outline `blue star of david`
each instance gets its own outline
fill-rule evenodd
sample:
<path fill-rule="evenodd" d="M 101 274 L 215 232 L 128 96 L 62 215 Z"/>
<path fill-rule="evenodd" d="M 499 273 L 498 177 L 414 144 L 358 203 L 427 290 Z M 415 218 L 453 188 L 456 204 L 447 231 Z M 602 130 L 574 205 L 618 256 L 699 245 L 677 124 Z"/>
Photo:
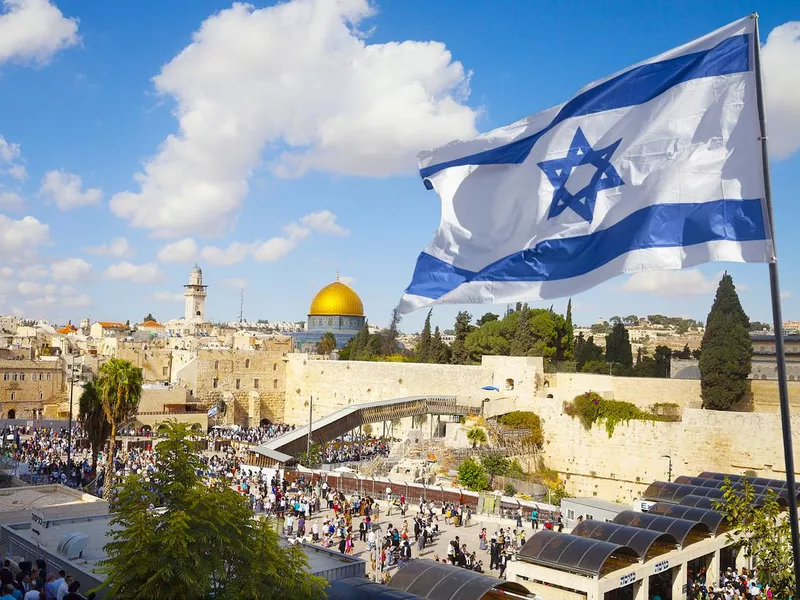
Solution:
<path fill-rule="evenodd" d="M 577 128 L 566 157 L 539 162 L 538 165 L 546 175 L 555 189 L 549 211 L 548 220 L 556 217 L 569 208 L 591 224 L 598 191 L 624 185 L 625 183 L 610 161 L 621 140 L 621 139 L 602 149 L 593 149 L 580 128 Z M 574 168 L 585 164 L 590 164 L 597 168 L 589 183 L 574 195 L 567 190 L 566 184 Z"/>

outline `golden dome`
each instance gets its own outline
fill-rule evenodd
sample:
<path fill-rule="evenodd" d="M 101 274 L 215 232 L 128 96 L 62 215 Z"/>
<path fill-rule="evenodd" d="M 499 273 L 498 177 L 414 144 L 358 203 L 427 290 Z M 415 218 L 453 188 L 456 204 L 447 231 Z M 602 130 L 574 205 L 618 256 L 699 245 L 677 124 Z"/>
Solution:
<path fill-rule="evenodd" d="M 364 316 L 363 303 L 357 294 L 348 286 L 338 281 L 337 277 L 337 281 L 330 284 L 321 289 L 316 295 L 312 301 L 309 313 L 310 316 Z"/>

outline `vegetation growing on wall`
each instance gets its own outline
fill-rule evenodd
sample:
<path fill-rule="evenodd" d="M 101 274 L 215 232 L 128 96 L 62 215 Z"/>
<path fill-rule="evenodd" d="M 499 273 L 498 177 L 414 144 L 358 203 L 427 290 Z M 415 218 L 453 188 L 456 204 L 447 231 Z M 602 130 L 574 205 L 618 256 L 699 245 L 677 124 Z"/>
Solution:
<path fill-rule="evenodd" d="M 507 427 L 515 429 L 526 429 L 530 432 L 526 437 L 522 439 L 522 443 L 528 443 L 533 445 L 537 448 L 541 448 L 544 442 L 544 437 L 542 423 L 540 418 L 536 413 L 529 411 L 514 411 L 503 415 L 498 418 L 498 422 Z"/>
<path fill-rule="evenodd" d="M 564 403 L 563 407 L 564 413 L 573 418 L 579 418 L 582 424 L 589 430 L 594 424 L 604 424 L 609 437 L 613 435 L 616 426 L 620 423 L 626 423 L 632 420 L 655 421 L 678 421 L 680 417 L 675 415 L 659 414 L 643 410 L 629 402 L 605 399 L 595 392 L 586 392 L 575 397 L 573 401 Z"/>
<path fill-rule="evenodd" d="M 483 491 L 489 489 L 489 479 L 485 468 L 479 463 L 472 458 L 468 458 L 459 465 L 457 470 L 458 474 L 458 480 L 459 484 L 468 489 L 474 491 Z"/>

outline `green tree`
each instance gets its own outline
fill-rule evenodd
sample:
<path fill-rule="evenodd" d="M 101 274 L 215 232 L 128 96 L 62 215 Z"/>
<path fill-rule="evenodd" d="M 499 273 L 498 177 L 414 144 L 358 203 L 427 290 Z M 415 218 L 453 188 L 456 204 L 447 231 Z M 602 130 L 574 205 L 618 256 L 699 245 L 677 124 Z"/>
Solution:
<path fill-rule="evenodd" d="M 507 427 L 515 429 L 527 429 L 529 432 L 527 436 L 521 440 L 524 443 L 528 443 L 532 444 L 537 448 L 541 448 L 544 442 L 544 435 L 541 418 L 536 413 L 529 411 L 513 411 L 502 415 L 498 419 L 498 423 Z"/>
<path fill-rule="evenodd" d="M 152 321 L 157 321 L 153 315 L 151 314 L 153 313 L 148 313 L 147 316 L 144 317 L 143 322 Z"/>
<path fill-rule="evenodd" d="M 497 476 L 504 476 L 508 474 L 510 467 L 510 461 L 498 454 L 493 453 L 485 455 L 481 459 L 481 463 L 489 477 L 489 488 L 493 488 L 494 478 Z"/>
<path fill-rule="evenodd" d="M 677 350 L 673 352 L 673 357 L 680 359 L 690 359 L 692 355 L 691 356 L 691 351 L 687 343 L 681 351 L 677 351 Z"/>
<path fill-rule="evenodd" d="M 492 313 L 486 313 L 476 321 L 476 325 L 479 327 L 486 323 L 499 320 L 499 315 Z"/>
<path fill-rule="evenodd" d="M 109 439 L 109 450 L 106 456 L 105 468 L 104 495 L 106 499 L 110 499 L 113 487 L 113 472 L 114 454 L 117 428 L 124 423 L 136 413 L 142 391 L 142 371 L 128 360 L 112 358 L 100 367 L 98 380 L 96 386 L 104 414 L 110 426 Z"/>
<path fill-rule="evenodd" d="M 589 336 L 587 340 L 579 344 L 580 350 L 576 352 L 575 360 L 576 360 L 578 370 L 582 371 L 586 363 L 590 362 L 594 363 L 603 361 L 603 349 L 594 342 L 594 336 Z M 579 335 L 579 339 L 582 340 L 583 334 Z"/>
<path fill-rule="evenodd" d="M 473 449 L 479 445 L 483 445 L 488 441 L 486 433 L 482 428 L 478 427 L 474 427 L 467 432 L 467 438 L 472 444 Z"/>
<path fill-rule="evenodd" d="M 566 311 L 563 334 L 561 338 L 560 349 L 561 347 L 561 359 L 563 360 L 570 361 L 574 359 L 575 353 L 575 345 L 574 328 L 572 316 L 572 307 L 571 298 L 569 298 Z"/>
<path fill-rule="evenodd" d="M 486 471 L 482 465 L 472 458 L 468 458 L 459 465 L 457 470 L 458 474 L 458 480 L 461 485 L 466 488 L 473 491 L 481 491 L 489 489 L 489 481 Z"/>
<path fill-rule="evenodd" d="M 467 364 L 469 361 L 469 353 L 466 347 L 466 340 L 471 331 L 475 329 L 471 324 L 472 315 L 465 311 L 459 311 L 456 316 L 454 327 L 454 334 L 455 338 L 451 346 L 451 362 L 455 364 Z"/>
<path fill-rule="evenodd" d="M 433 337 L 431 341 L 431 346 L 429 354 L 429 362 L 433 362 L 439 364 L 446 364 L 450 363 L 451 355 L 451 349 L 443 340 L 438 325 L 435 329 Z"/>
<path fill-rule="evenodd" d="M 325 332 L 316 346 L 316 353 L 322 355 L 327 355 L 331 353 L 336 347 L 336 340 L 335 335 L 331 332 Z"/>
<path fill-rule="evenodd" d="M 398 346 L 399 324 L 402 320 L 402 316 L 400 313 L 399 307 L 395 307 L 391 313 L 390 323 L 388 328 L 383 332 L 381 353 L 385 356 L 396 354 L 398 351 Z"/>
<path fill-rule="evenodd" d="M 755 490 L 749 482 L 744 481 L 744 489 L 740 491 L 732 488 L 730 480 L 726 479 L 721 489 L 724 494 L 723 498 L 715 502 L 715 510 L 722 513 L 731 528 L 726 534 L 727 538 L 737 550 L 744 548 L 746 555 L 750 557 L 758 574 L 759 582 L 770 588 L 774 598 L 792 598 L 795 594 L 795 582 L 791 541 L 791 529 L 788 518 L 783 514 L 776 495 L 772 490 L 768 490 L 763 506 L 755 506 Z"/>
<path fill-rule="evenodd" d="M 705 332 L 702 340 L 699 367 L 701 374 L 701 395 L 703 408 L 715 410 L 728 410 L 743 398 L 747 389 L 747 379 L 751 369 L 752 344 L 749 332 L 750 321 L 742 308 L 731 276 L 725 272 L 720 282 L 714 302 L 708 316 Z"/>
<path fill-rule="evenodd" d="M 536 340 L 531 329 L 532 311 L 525 305 L 520 312 L 515 333 L 510 342 L 509 352 L 511 356 L 526 356 L 533 347 Z"/>
<path fill-rule="evenodd" d="M 768 323 L 756 321 L 749 322 L 749 331 L 754 332 L 761 332 L 768 331 L 772 328 Z"/>
<path fill-rule="evenodd" d="M 105 545 L 106 558 L 101 564 L 108 577 L 102 586 L 113 591 L 115 596 L 138 600 L 162 597 L 167 589 L 169 597 L 181 600 L 203 600 L 211 597 L 232 598 L 315 600 L 325 598 L 325 580 L 306 573 L 307 566 L 305 556 L 299 548 L 280 546 L 278 536 L 268 520 L 253 520 L 248 500 L 221 483 L 208 486 L 198 474 L 204 467 L 189 443 L 190 430 L 188 425 L 171 422 L 162 428 L 167 438 L 157 446 L 155 470 L 148 482 L 140 475 L 130 475 L 120 483 L 117 504 L 111 520 L 112 541 Z"/>
<path fill-rule="evenodd" d="M 606 361 L 610 363 L 617 363 L 628 367 L 632 366 L 633 362 L 632 350 L 628 332 L 624 324 L 617 320 L 606 338 Z"/>
<path fill-rule="evenodd" d="M 504 325 L 505 318 L 503 321 L 491 321 L 476 329 L 469 334 L 465 342 L 465 347 L 468 353 L 471 362 L 479 362 L 482 355 L 508 355 L 509 351 L 509 342 Z"/>
<path fill-rule="evenodd" d="M 416 349 L 416 358 L 417 362 L 431 362 L 432 334 L 431 324 L 432 308 L 427 314 L 421 334 Z"/>
<path fill-rule="evenodd" d="M 91 464 L 92 473 L 96 478 L 98 453 L 102 450 L 111 433 L 111 428 L 106 416 L 96 387 L 94 382 L 88 382 L 84 387 L 79 400 L 79 412 L 78 419 L 87 435 L 91 446 L 92 459 Z"/>
<path fill-rule="evenodd" d="M 635 325 L 637 324 L 639 320 L 638 316 L 634 315 L 630 315 L 623 318 L 623 322 L 627 325 Z"/>

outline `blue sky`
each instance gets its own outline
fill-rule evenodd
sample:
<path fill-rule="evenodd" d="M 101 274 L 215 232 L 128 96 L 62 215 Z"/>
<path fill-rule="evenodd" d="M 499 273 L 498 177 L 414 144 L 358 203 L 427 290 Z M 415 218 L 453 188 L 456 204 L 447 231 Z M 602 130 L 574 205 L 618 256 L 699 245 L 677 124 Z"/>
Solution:
<path fill-rule="evenodd" d="M 216 320 L 232 320 L 239 315 L 239 288 L 245 286 L 245 317 L 275 320 L 304 320 L 313 293 L 340 273 L 362 297 L 371 322 L 384 325 L 408 282 L 417 256 L 435 231 L 439 220 L 439 197 L 425 189 L 415 171 L 417 151 L 492 129 L 566 100 L 586 83 L 700 36 L 755 10 L 759 11 L 770 107 L 770 126 L 783 158 L 771 161 L 785 317 L 800 319 L 800 238 L 794 233 L 800 217 L 796 191 L 800 154 L 800 6 L 795 2 L 571 2 L 407 0 L 403 2 L 352 0 L 296 0 L 267 11 L 272 3 L 255 2 L 253 10 L 223 2 L 192 0 L 89 3 L 74 0 L 6 0 L 0 26 L 0 314 L 15 312 L 65 323 L 67 319 L 139 320 L 149 311 L 161 320 L 182 316 L 181 287 L 197 259 L 210 286 L 207 313 Z M 665 313 L 705 319 L 719 275 L 727 268 L 741 289 L 742 302 L 752 319 L 768 320 L 770 315 L 766 265 L 717 264 L 689 271 L 635 279 L 619 278 L 574 298 L 576 321 L 586 324 L 613 315 Z M 449 328 L 458 306 L 436 308 L 433 321 Z M 402 329 L 417 331 L 425 315 L 422 311 L 406 316 Z M 492 306 L 466 308 L 477 316 Z"/>

